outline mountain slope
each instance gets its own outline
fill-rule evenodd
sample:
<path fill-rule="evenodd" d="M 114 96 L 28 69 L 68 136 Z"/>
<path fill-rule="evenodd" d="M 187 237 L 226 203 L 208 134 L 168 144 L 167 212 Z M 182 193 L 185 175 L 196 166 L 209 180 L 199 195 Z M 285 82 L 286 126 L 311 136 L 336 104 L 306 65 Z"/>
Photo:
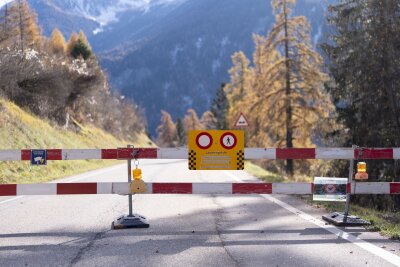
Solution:
<path fill-rule="evenodd" d="M 79 133 L 54 126 L 50 123 L 39 118 L 23 110 L 14 104 L 10 102 L 0 98 L 0 149 L 54 148 L 110 148 L 125 147 L 129 141 L 115 139 L 112 135 L 92 126 L 88 126 L 82 127 Z M 88 160 L 82 161 L 49 161 L 47 166 L 37 167 L 30 167 L 29 162 L 5 161 L 0 162 L 0 184 L 7 183 L 16 183 L 42 182 L 74 174 L 88 170 L 110 165 L 116 161 Z M 151 146 L 152 144 L 144 134 L 140 134 L 133 144 L 139 146 Z"/>
<path fill-rule="evenodd" d="M 269 0 L 144 0 L 120 0 L 116 1 L 104 0 L 94 2 L 86 0 L 31 0 L 30 2 L 39 15 L 39 20 L 48 35 L 53 27 L 58 26 L 67 35 L 73 30 L 83 29 L 88 36 L 92 46 L 99 56 L 102 66 L 108 70 L 113 87 L 130 97 L 145 108 L 150 130 L 153 134 L 159 121 L 161 109 L 168 110 L 175 119 L 183 116 L 186 109 L 193 107 L 199 114 L 206 110 L 220 83 L 228 80 L 228 70 L 231 66 L 230 57 L 236 50 L 243 50 L 250 59 L 253 49 L 252 32 L 265 34 L 274 21 Z M 325 23 L 324 14 L 327 4 L 335 0 L 322 1 L 316 0 L 298 0 L 294 14 L 306 15 L 311 23 L 314 43 L 317 43 L 322 34 Z"/>
<path fill-rule="evenodd" d="M 187 109 L 193 107 L 200 113 L 204 112 L 209 106 L 210 101 L 221 82 L 228 81 L 228 70 L 231 65 L 230 57 L 236 50 L 243 50 L 248 56 L 252 57 L 253 46 L 252 37 L 253 32 L 264 34 L 274 21 L 269 2 L 264 0 L 222 0 L 218 1 L 205 0 L 201 1 L 188 1 L 171 12 L 165 17 L 158 21 L 157 27 L 158 32 L 150 31 L 154 35 L 148 35 L 148 39 L 142 39 L 131 45 L 102 55 L 102 64 L 109 71 L 112 83 L 117 88 L 146 108 L 150 128 L 155 129 L 159 119 L 160 109 L 164 109 L 170 112 L 174 118 L 182 116 Z M 313 35 L 317 41 L 321 31 L 324 6 L 318 3 L 306 1 L 299 1 L 296 13 L 307 15 L 314 26 Z"/>

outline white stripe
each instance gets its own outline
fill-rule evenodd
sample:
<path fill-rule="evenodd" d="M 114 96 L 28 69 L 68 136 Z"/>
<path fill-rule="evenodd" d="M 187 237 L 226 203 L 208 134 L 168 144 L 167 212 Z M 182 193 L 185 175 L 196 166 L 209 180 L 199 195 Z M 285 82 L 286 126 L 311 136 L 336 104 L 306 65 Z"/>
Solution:
<path fill-rule="evenodd" d="M 311 184 L 309 183 L 272 183 L 272 194 L 311 194 Z"/>
<path fill-rule="evenodd" d="M 146 185 L 146 194 L 152 194 L 153 192 L 153 188 L 152 183 L 145 183 Z"/>
<path fill-rule="evenodd" d="M 188 157 L 188 150 L 186 147 L 182 147 L 180 148 L 161 148 L 157 149 L 157 158 L 162 159 L 187 159 Z"/>
<path fill-rule="evenodd" d="M 127 182 L 114 182 L 116 183 L 112 183 L 112 193 L 114 194 L 125 195 L 130 194 L 130 184 Z"/>
<path fill-rule="evenodd" d="M 195 194 L 232 194 L 232 183 L 193 183 L 192 186 L 192 193 Z"/>
<path fill-rule="evenodd" d="M 18 184 L 17 187 L 17 195 L 56 195 L 57 193 L 57 184 L 53 184 L 48 183 L 44 184 Z"/>
<path fill-rule="evenodd" d="M 400 148 L 394 148 L 393 151 L 393 159 L 400 159 Z"/>
<path fill-rule="evenodd" d="M 90 159 L 101 159 L 101 154 L 102 156 L 101 149 L 63 149 L 62 152 L 62 159 L 65 160 L 71 160 Z"/>
<path fill-rule="evenodd" d="M 357 183 L 352 183 L 351 189 L 353 194 L 390 194 L 390 183 L 380 182 L 359 182 Z"/>
<path fill-rule="evenodd" d="M 2 161 L 15 160 L 20 161 L 21 159 L 21 150 L 0 150 L 0 160 Z"/>
<path fill-rule="evenodd" d="M 2 204 L 13 201 L 24 197 L 22 196 L 16 196 L 18 197 L 13 197 L 13 198 L 1 201 L 0 200 L 0 204 Z"/>
<path fill-rule="evenodd" d="M 112 192 L 113 184 L 109 182 L 105 183 L 97 183 L 97 194 L 112 194 Z"/>
<path fill-rule="evenodd" d="M 244 155 L 245 159 L 276 159 L 276 149 L 274 148 L 245 148 Z"/>
<path fill-rule="evenodd" d="M 269 195 L 261 195 L 265 198 L 300 217 L 305 220 L 310 222 L 318 226 L 343 239 L 348 241 L 361 248 L 397 266 L 400 266 L 400 257 L 374 245 L 365 241 L 342 230 L 334 226 L 330 225 L 325 225 L 325 222 L 317 219 L 297 209 L 292 206 Z"/>
<path fill-rule="evenodd" d="M 316 148 L 316 159 L 353 159 L 354 157 L 354 149 L 352 148 Z"/>

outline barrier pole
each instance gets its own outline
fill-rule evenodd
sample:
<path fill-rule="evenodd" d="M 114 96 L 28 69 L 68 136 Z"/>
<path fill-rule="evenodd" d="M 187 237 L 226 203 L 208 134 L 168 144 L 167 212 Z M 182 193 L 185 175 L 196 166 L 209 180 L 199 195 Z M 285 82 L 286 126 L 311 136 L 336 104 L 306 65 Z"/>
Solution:
<path fill-rule="evenodd" d="M 125 215 L 121 216 L 114 221 L 113 221 L 111 225 L 111 229 L 117 229 L 138 228 L 147 228 L 150 226 L 145 217 L 141 215 L 137 214 L 133 214 L 132 195 L 132 190 L 128 195 L 129 207 L 129 211 L 128 215 Z M 128 183 L 131 184 L 132 182 L 132 162 L 130 158 L 130 156 L 127 160 L 128 178 Z M 134 148 L 134 146 L 132 145 L 127 145 L 127 148 Z M 136 159 L 136 154 L 131 156 L 135 156 L 134 158 Z"/>
<path fill-rule="evenodd" d="M 128 182 L 131 183 L 132 181 L 132 170 L 131 161 L 130 157 L 127 161 L 128 173 Z M 131 217 L 133 217 L 132 196 L 132 194 L 130 194 L 128 195 L 129 207 L 129 212 L 128 216 Z M 130 145 L 127 145 L 127 148 L 131 148 L 134 146 Z"/>
<path fill-rule="evenodd" d="M 345 209 L 344 213 L 344 217 L 343 219 L 344 223 L 347 223 L 347 220 L 349 213 L 350 204 L 351 192 L 347 192 L 346 199 Z M 349 174 L 347 183 L 352 183 L 352 179 L 354 170 L 354 159 L 351 159 L 350 162 L 349 170 Z"/>

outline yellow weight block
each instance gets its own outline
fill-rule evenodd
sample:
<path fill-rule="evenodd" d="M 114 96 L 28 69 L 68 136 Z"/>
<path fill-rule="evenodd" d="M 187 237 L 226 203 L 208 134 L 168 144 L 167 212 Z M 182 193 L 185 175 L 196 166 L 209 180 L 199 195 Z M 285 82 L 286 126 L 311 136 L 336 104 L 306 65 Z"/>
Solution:
<path fill-rule="evenodd" d="M 146 186 L 143 180 L 136 179 L 132 181 L 130 185 L 130 189 L 131 193 L 145 193 L 147 191 Z"/>

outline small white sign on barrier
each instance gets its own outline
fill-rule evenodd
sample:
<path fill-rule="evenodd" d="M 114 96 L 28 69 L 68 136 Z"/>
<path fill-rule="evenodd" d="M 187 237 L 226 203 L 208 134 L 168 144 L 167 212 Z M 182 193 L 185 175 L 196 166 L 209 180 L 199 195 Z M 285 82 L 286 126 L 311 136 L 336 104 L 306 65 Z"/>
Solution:
<path fill-rule="evenodd" d="M 346 198 L 347 178 L 340 178 L 320 177 L 314 177 L 313 198 L 314 201 L 334 201 L 345 202 Z"/>

